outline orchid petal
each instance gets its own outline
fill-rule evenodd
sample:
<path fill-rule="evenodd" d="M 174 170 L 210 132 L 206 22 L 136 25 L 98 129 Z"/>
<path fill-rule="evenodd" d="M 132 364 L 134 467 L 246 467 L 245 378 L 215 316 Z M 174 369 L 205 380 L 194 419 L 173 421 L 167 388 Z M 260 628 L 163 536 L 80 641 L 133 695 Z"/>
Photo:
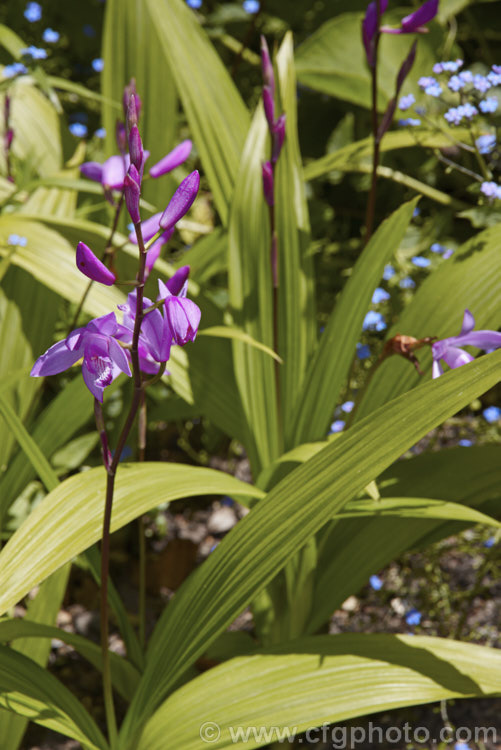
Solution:
<path fill-rule="evenodd" d="M 435 379 L 439 377 L 439 376 L 443 374 L 443 369 L 439 361 L 434 359 L 432 369 L 432 375 L 433 379 Z"/>
<path fill-rule="evenodd" d="M 461 336 L 468 333 L 473 330 L 475 324 L 475 320 L 471 312 L 467 309 L 465 309 L 462 327 L 459 335 Z"/>
<path fill-rule="evenodd" d="M 141 230 L 144 242 L 148 242 L 159 230 L 159 221 L 163 213 L 159 212 L 150 217 L 145 221 L 141 223 Z M 135 232 L 131 232 L 128 238 L 131 243 L 137 244 L 137 238 Z"/>
<path fill-rule="evenodd" d="M 66 344 L 66 340 L 62 340 L 52 346 L 42 355 L 37 359 L 31 371 L 30 375 L 34 377 L 48 376 L 57 374 L 69 368 L 82 357 L 83 351 L 80 349 L 70 350 Z"/>
<path fill-rule="evenodd" d="M 110 358 L 114 364 L 120 371 L 129 376 L 131 376 L 131 369 L 125 351 L 114 338 L 110 337 L 108 341 Z"/>
<path fill-rule="evenodd" d="M 185 140 L 177 146 L 152 167 L 149 171 L 149 173 L 152 178 L 157 178 L 173 170 L 185 162 L 191 153 L 192 147 L 192 140 Z"/>
<path fill-rule="evenodd" d="M 113 189 L 121 190 L 123 187 L 125 175 L 129 165 L 127 163 L 124 157 L 120 156 L 112 156 L 104 162 L 101 181 L 104 186 Z"/>
<path fill-rule="evenodd" d="M 482 330 L 478 331 L 472 331 L 463 335 L 456 337 L 455 342 L 462 346 L 468 345 L 483 349 L 495 349 L 501 347 L 501 333 L 487 330 Z"/>
<path fill-rule="evenodd" d="M 173 339 L 176 344 L 183 345 L 190 341 L 194 341 L 196 336 L 201 315 L 200 310 L 196 304 L 190 300 L 173 296 L 167 298 L 165 305 L 167 317 L 171 330 Z"/>
<path fill-rule="evenodd" d="M 180 296 L 185 288 L 188 277 L 190 270 L 190 265 L 180 267 L 175 273 L 167 282 L 165 286 L 168 291 L 173 295 Z"/>
<path fill-rule="evenodd" d="M 105 336 L 112 336 L 114 335 L 118 325 L 116 320 L 115 313 L 112 312 L 98 318 L 91 320 L 84 330 Z"/>
<path fill-rule="evenodd" d="M 85 162 L 80 167 L 80 172 L 86 177 L 94 181 L 102 183 L 103 165 L 97 162 Z"/>
<path fill-rule="evenodd" d="M 450 368 L 454 369 L 470 362 L 474 360 L 474 357 L 460 348 L 450 346 L 444 351 L 443 358 L 446 363 Z"/>

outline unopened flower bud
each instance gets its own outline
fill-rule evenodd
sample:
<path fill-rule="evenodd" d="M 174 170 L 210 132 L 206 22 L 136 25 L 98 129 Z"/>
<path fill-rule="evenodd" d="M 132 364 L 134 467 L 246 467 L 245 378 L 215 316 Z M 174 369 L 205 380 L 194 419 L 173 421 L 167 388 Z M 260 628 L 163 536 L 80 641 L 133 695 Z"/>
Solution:
<path fill-rule="evenodd" d="M 275 123 L 275 112 L 274 99 L 272 91 L 270 87 L 265 86 L 262 92 L 263 102 L 265 115 L 270 131 L 272 131 Z"/>
<path fill-rule="evenodd" d="M 285 137 L 285 131 L 286 117 L 283 113 L 278 119 L 275 124 L 273 130 L 273 138 L 272 159 L 273 163 L 277 161 L 283 145 Z"/>
<path fill-rule="evenodd" d="M 134 104 L 136 115 L 136 125 L 140 115 L 141 105 L 141 100 L 137 92 L 136 87 L 135 80 L 136 79 L 132 78 L 129 84 L 124 88 L 123 101 L 123 108 L 125 117 L 127 117 L 130 101 L 132 99 L 134 100 Z"/>
<path fill-rule="evenodd" d="M 124 180 L 124 191 L 126 206 L 130 216 L 134 224 L 138 224 L 140 220 L 139 201 L 140 203 L 140 177 L 137 168 L 132 164 L 131 164 Z"/>
<path fill-rule="evenodd" d="M 142 170 L 143 164 L 143 150 L 142 141 L 136 124 L 130 129 L 129 140 L 129 144 L 130 162 L 135 166 L 137 170 Z"/>
<path fill-rule="evenodd" d="M 137 126 L 138 120 L 136 105 L 134 96 L 129 97 L 129 104 L 127 109 L 126 122 L 126 126 L 127 134 L 129 134 L 134 126 Z"/>
<path fill-rule="evenodd" d="M 264 195 L 266 203 L 270 206 L 274 205 L 274 181 L 272 163 L 268 161 L 262 164 L 263 188 Z"/>
<path fill-rule="evenodd" d="M 199 172 L 196 170 L 182 181 L 161 217 L 159 224 L 161 228 L 168 229 L 172 227 L 187 213 L 194 201 L 199 189 L 200 181 Z"/>
<path fill-rule="evenodd" d="M 82 242 L 78 242 L 76 256 L 76 264 L 78 268 L 84 275 L 93 280 L 108 286 L 113 285 L 116 279 L 115 275 L 99 260 L 88 246 Z"/>
<path fill-rule="evenodd" d="M 273 98 L 275 87 L 273 66 L 271 60 L 268 46 L 265 37 L 261 35 L 261 58 L 263 78 L 265 86 L 269 87 Z"/>

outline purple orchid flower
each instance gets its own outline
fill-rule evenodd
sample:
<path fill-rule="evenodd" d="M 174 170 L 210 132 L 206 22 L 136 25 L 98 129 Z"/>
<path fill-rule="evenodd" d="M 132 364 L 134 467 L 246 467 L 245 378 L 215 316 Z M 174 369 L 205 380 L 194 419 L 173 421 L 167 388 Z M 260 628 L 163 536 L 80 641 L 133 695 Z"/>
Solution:
<path fill-rule="evenodd" d="M 97 400 L 102 403 L 104 390 L 121 372 L 131 377 L 131 372 L 126 353 L 114 338 L 118 330 L 118 326 L 114 312 L 91 321 L 83 328 L 76 329 L 65 339 L 55 344 L 36 360 L 30 374 L 34 377 L 48 376 L 62 372 L 70 367 L 83 357 L 82 372 L 85 384 Z"/>
<path fill-rule="evenodd" d="M 459 335 L 437 341 L 432 345 L 433 365 L 433 379 L 443 374 L 443 370 L 440 360 L 444 361 L 450 368 L 454 369 L 470 362 L 475 358 L 460 347 L 469 345 L 482 349 L 495 349 L 501 347 L 501 332 L 486 330 L 474 331 L 475 321 L 471 312 L 467 308 L 464 313 L 463 324 Z"/>
<path fill-rule="evenodd" d="M 166 318 L 172 337 L 173 343 L 180 345 L 184 345 L 190 341 L 194 341 L 197 334 L 201 316 L 201 312 L 198 306 L 192 301 L 186 298 L 187 288 L 187 282 L 185 281 L 177 295 L 172 293 L 167 285 L 159 279 L 159 299 L 165 299 L 164 307 Z M 174 288 L 173 281 L 175 277 L 171 277 L 171 288 Z M 185 269 L 181 269 L 177 272 L 181 277 L 181 272 Z"/>
<path fill-rule="evenodd" d="M 79 270 L 86 276 L 92 280 L 110 286 L 114 284 L 116 280 L 115 274 L 111 271 L 99 260 L 88 246 L 84 242 L 79 242 L 77 246 L 76 255 L 76 264 Z"/>
<path fill-rule="evenodd" d="M 170 330 L 166 324 L 165 316 L 158 309 L 154 309 L 144 315 L 141 325 L 138 347 L 140 370 L 148 374 L 156 374 L 159 369 L 159 363 L 167 362 L 170 356 L 170 351 L 172 340 Z M 119 305 L 119 309 L 123 311 L 123 324 L 117 326 L 116 338 L 128 345 L 132 344 L 137 306 L 137 291 L 128 294 L 127 304 Z M 150 299 L 143 297 L 143 310 L 152 307 L 154 303 Z"/>

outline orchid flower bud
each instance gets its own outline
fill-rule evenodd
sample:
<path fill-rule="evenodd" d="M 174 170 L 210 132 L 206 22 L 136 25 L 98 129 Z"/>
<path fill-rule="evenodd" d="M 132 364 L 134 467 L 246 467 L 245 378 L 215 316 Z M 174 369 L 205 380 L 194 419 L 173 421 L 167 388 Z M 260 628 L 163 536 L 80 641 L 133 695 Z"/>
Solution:
<path fill-rule="evenodd" d="M 78 269 L 86 276 L 92 280 L 103 284 L 109 286 L 113 285 L 116 280 L 115 275 L 99 260 L 88 246 L 80 241 L 77 246 L 76 257 L 76 264 Z"/>
<path fill-rule="evenodd" d="M 270 88 L 272 98 L 274 97 L 275 89 L 274 73 L 268 46 L 265 38 L 262 34 L 261 39 L 261 59 L 263 78 L 265 86 Z"/>
<path fill-rule="evenodd" d="M 200 181 L 199 172 L 196 170 L 182 181 L 164 212 L 160 220 L 159 225 L 162 229 L 168 229 L 172 227 L 187 213 L 194 201 L 199 189 Z"/>
<path fill-rule="evenodd" d="M 274 99 L 272 91 L 270 87 L 264 85 L 262 93 L 265 116 L 269 127 L 270 131 L 272 131 L 274 126 L 275 120 L 275 110 Z"/>
<path fill-rule="evenodd" d="M 138 170 L 132 163 L 124 179 L 124 191 L 126 206 L 130 216 L 134 224 L 138 224 L 140 220 L 139 201 L 140 203 L 140 176 Z"/>
<path fill-rule="evenodd" d="M 150 176 L 153 178 L 157 178 L 171 171 L 184 163 L 191 153 L 192 145 L 192 140 L 185 140 L 177 146 L 152 167 L 149 171 Z"/>
<path fill-rule="evenodd" d="M 266 203 L 270 206 L 274 205 L 274 185 L 273 168 L 271 162 L 268 161 L 262 164 L 263 188 L 264 195 Z"/>
<path fill-rule="evenodd" d="M 142 141 L 136 124 L 130 129 L 129 140 L 129 146 L 130 160 L 137 170 L 142 170 L 143 164 L 143 150 Z"/>
<path fill-rule="evenodd" d="M 129 103 L 126 118 L 126 127 L 128 136 L 135 125 L 137 127 L 138 120 L 135 100 L 135 96 L 130 96 Z"/>
<path fill-rule="evenodd" d="M 127 117 L 128 110 L 131 99 L 134 99 L 134 104 L 136 115 L 136 124 L 140 114 L 141 106 L 141 100 L 137 92 L 136 87 L 135 80 L 136 79 L 132 78 L 129 84 L 124 88 L 123 101 L 123 105 L 124 115 Z"/>
<path fill-rule="evenodd" d="M 278 160 L 284 141 L 285 137 L 285 133 L 286 117 L 283 113 L 278 119 L 275 124 L 273 128 L 273 137 L 272 160 L 274 163 Z"/>

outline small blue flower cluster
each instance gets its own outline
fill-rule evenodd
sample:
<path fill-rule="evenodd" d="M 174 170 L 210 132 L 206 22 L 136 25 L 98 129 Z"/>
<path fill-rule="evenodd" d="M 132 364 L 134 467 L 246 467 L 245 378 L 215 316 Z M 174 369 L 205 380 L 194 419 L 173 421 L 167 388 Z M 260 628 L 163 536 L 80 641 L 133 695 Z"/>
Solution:
<path fill-rule="evenodd" d="M 44 48 L 39 48 L 33 45 L 31 45 L 28 47 L 20 50 L 21 55 L 27 56 L 34 60 L 41 60 L 47 58 L 47 52 Z"/>
<path fill-rule="evenodd" d="M 27 73 L 27 69 L 25 65 L 21 63 L 16 62 L 9 65 L 6 65 L 3 69 L 3 74 L 2 72 L 4 78 L 13 78 L 14 76 L 21 75 Z"/>
<path fill-rule="evenodd" d="M 456 93 L 461 92 L 462 98 L 466 93 L 473 97 L 473 101 L 467 102 L 463 101 L 457 106 L 450 107 L 444 116 L 449 124 L 458 125 L 471 119 L 480 112 L 484 114 L 491 114 L 497 111 L 499 106 L 498 100 L 495 96 L 481 97 L 490 89 L 501 84 L 501 66 L 493 65 L 491 69 L 487 75 L 473 74 L 470 70 L 459 71 L 464 62 L 459 59 L 454 61 L 439 62 L 434 65 L 433 70 L 434 75 L 448 74 L 449 78 L 446 84 L 448 91 Z M 422 76 L 418 81 L 418 85 L 426 95 L 438 98 L 444 94 L 444 83 L 433 76 Z M 416 101 L 411 93 L 402 97 L 399 102 L 400 111 L 407 111 Z M 414 117 L 398 121 L 400 125 L 414 126 L 421 124 Z M 419 114 L 417 106 L 415 110 Z"/>
<path fill-rule="evenodd" d="M 481 193 L 491 200 L 495 200 L 496 199 L 501 200 L 501 186 L 496 183 L 492 181 L 486 181 L 481 184 L 480 191 Z"/>
<path fill-rule="evenodd" d="M 26 237 L 15 234 L 11 234 L 8 238 L 7 243 L 8 245 L 13 246 L 22 247 L 26 247 L 28 242 Z"/>

